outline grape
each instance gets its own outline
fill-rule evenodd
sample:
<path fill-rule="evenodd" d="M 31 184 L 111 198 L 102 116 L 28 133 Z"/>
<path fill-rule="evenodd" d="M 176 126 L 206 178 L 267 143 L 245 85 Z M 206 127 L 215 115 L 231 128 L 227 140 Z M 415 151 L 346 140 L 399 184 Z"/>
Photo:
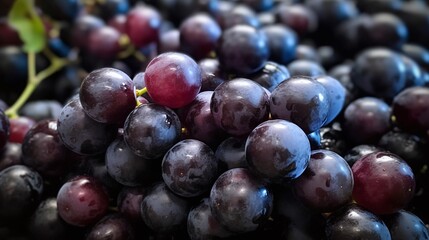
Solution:
<path fill-rule="evenodd" d="M 1 18 L 0 21 L 0 32 L 2 36 L 2 38 L 0 40 L 0 47 L 9 46 L 11 45 L 18 46 L 22 45 L 22 42 L 17 31 L 11 25 L 5 18 Z"/>
<path fill-rule="evenodd" d="M 280 178 L 294 179 L 300 176 L 306 168 L 310 159 L 310 144 L 305 132 L 295 124 L 285 120 L 278 119 L 276 120 L 269 120 L 259 125 L 251 132 L 246 141 L 245 148 L 247 162 L 250 168 L 264 177 L 272 179 L 282 179 Z"/>
<path fill-rule="evenodd" d="M 350 202 L 352 198 L 353 184 L 353 174 L 348 164 L 341 156 L 334 152 L 327 150 L 316 150 L 311 152 L 311 157 L 308 166 L 302 174 L 296 179 L 293 182 L 294 189 L 297 196 L 301 201 L 309 207 L 317 210 L 321 212 L 331 212 L 336 210 Z"/>
<path fill-rule="evenodd" d="M 135 236 L 134 229 L 129 222 L 125 217 L 119 214 L 111 214 L 106 216 L 94 225 L 91 229 L 86 237 L 86 240 L 99 240 L 108 239 L 115 240 L 130 239 L 134 239 Z"/>
<path fill-rule="evenodd" d="M 263 32 L 250 26 L 242 25 L 237 25 L 224 31 L 219 39 L 216 51 L 221 67 L 226 71 L 235 74 L 251 74 L 256 72 L 262 68 L 269 57 L 269 52 L 267 39 Z"/>
<path fill-rule="evenodd" d="M 429 108 L 427 104 L 427 99 L 429 99 L 429 88 L 420 86 L 417 86 L 408 88 L 401 92 L 393 99 L 392 105 L 392 114 L 393 120 L 395 125 L 402 129 L 413 133 L 422 134 L 429 130 L 429 126 L 428 122 L 429 116 Z"/>
<path fill-rule="evenodd" d="M 317 130 L 324 125 L 328 116 L 329 108 L 329 100 L 326 88 L 320 83 L 311 78 L 302 76 L 295 76 L 297 77 L 292 77 L 278 85 L 271 94 L 270 103 L 270 108 L 271 114 L 274 119 L 278 118 L 290 121 L 296 124 L 304 130 L 308 134 Z"/>
<path fill-rule="evenodd" d="M 42 197 L 44 186 L 42 177 L 35 171 L 24 165 L 14 165 L 2 170 L 0 173 L 0 225 L 15 224 L 23 221 L 25 218 L 30 216 L 37 207 Z"/>
<path fill-rule="evenodd" d="M 9 132 L 9 142 L 18 143 L 22 143 L 26 134 L 36 123 L 36 121 L 31 118 L 23 116 L 17 118 L 13 118 L 9 120 L 10 125 Z"/>
<path fill-rule="evenodd" d="M 127 14 L 126 28 L 126 32 L 131 41 L 135 46 L 140 47 L 144 47 L 151 43 L 156 42 L 158 39 L 159 30 L 161 25 L 161 17 L 159 13 L 156 9 L 149 6 L 143 5 L 139 5 L 132 8 Z"/>
<path fill-rule="evenodd" d="M 274 25 L 269 25 L 262 28 L 263 33 L 267 35 L 268 45 L 270 52 L 269 60 L 273 61 L 280 64 L 287 64 L 291 62 L 295 58 L 296 50 L 298 39 L 296 34 L 293 30 L 286 26 L 281 24 L 272 24 Z"/>
<path fill-rule="evenodd" d="M 167 186 L 163 183 L 157 183 L 149 189 L 141 204 L 141 215 L 146 225 L 157 233 L 170 233 L 176 231 L 186 223 L 187 216 L 190 209 L 190 204 L 186 199 L 178 196 L 171 192 Z"/>
<path fill-rule="evenodd" d="M 215 152 L 215 156 L 220 162 L 221 166 L 225 165 L 226 169 L 239 168 L 247 168 L 248 166 L 246 159 L 245 153 L 245 149 L 246 139 L 241 139 L 230 137 L 221 142 L 217 148 Z"/>
<path fill-rule="evenodd" d="M 9 119 L 6 115 L 1 109 L 0 111 L 0 150 L 4 148 L 7 143 L 9 139 L 10 129 L 10 123 Z"/>
<path fill-rule="evenodd" d="M 218 14 L 217 22 L 218 20 L 220 27 L 224 30 L 231 28 L 238 25 L 244 25 L 256 28 L 260 28 L 260 23 L 257 17 L 255 12 L 248 6 L 243 4 L 237 4 L 230 7 L 232 8 L 220 14 Z"/>
<path fill-rule="evenodd" d="M 117 128 L 112 125 L 103 124 L 95 121 L 86 115 L 83 109 L 78 97 L 75 97 L 68 103 L 64 107 L 58 119 L 57 128 L 60 138 L 64 145 L 72 151 L 78 154 L 87 155 L 94 155 L 102 153 L 106 150 L 111 141 L 113 141 L 117 133 Z"/>
<path fill-rule="evenodd" d="M 106 25 L 96 29 L 89 34 L 86 49 L 88 53 L 96 56 L 105 60 L 115 59 L 121 50 L 120 40 L 121 34 L 119 31 L 112 27 Z"/>
<path fill-rule="evenodd" d="M 82 227 L 94 224 L 102 218 L 107 212 L 109 203 L 108 200 L 108 196 L 103 187 L 96 179 L 86 176 L 76 176 L 62 185 L 58 192 L 57 198 L 58 212 L 61 218 L 68 223 L 72 225 Z"/>
<path fill-rule="evenodd" d="M 217 146 L 224 138 L 225 140 L 227 134 L 215 124 L 215 121 L 210 109 L 210 104 L 213 93 L 213 91 L 206 91 L 204 92 L 200 92 L 196 97 L 193 102 L 187 105 L 184 109 L 185 114 L 183 124 L 186 129 L 186 137 L 189 138 L 199 140 L 211 146 Z"/>
<path fill-rule="evenodd" d="M 37 0 L 36 2 L 43 12 L 43 13 L 56 20 L 62 21 L 66 21 L 70 22 L 74 20 L 78 15 L 79 12 L 82 8 L 80 1 L 76 0 L 55 0 L 48 2 L 41 0 Z"/>
<path fill-rule="evenodd" d="M 122 136 L 111 143 L 107 149 L 105 158 L 107 170 L 110 176 L 118 182 L 126 186 L 134 187 L 135 186 L 147 185 L 158 178 L 159 170 L 158 171 L 159 162 L 151 159 L 145 159 L 134 154 L 130 148 L 126 144 Z"/>
<path fill-rule="evenodd" d="M 97 15 L 104 19 L 106 21 L 113 18 L 118 15 L 122 14 L 126 14 L 129 10 L 129 1 L 127 0 L 105 0 L 101 2 L 96 2 L 92 9 L 92 14 Z"/>
<path fill-rule="evenodd" d="M 33 168 L 44 177 L 54 179 L 62 176 L 67 172 L 74 162 L 72 158 L 73 154 L 61 141 L 57 127 L 57 120 L 47 119 L 38 122 L 29 130 L 24 139 L 22 145 L 22 158 L 24 164 Z"/>
<path fill-rule="evenodd" d="M 326 229 L 326 235 L 327 239 L 333 240 L 348 239 L 361 239 L 382 240 L 391 239 L 391 236 L 389 230 L 383 221 L 378 217 L 372 213 L 368 211 L 361 208 L 354 204 L 349 205 L 335 212 L 327 218 Z"/>
<path fill-rule="evenodd" d="M 349 143 L 345 140 L 349 140 L 345 137 L 344 131 L 341 128 L 338 123 L 333 123 L 331 126 L 327 127 L 323 127 L 319 130 L 320 138 L 321 138 L 320 143 L 320 148 L 323 149 L 329 150 L 337 153 L 343 156 L 348 149 L 349 147 Z"/>
<path fill-rule="evenodd" d="M 73 237 L 78 237 L 73 234 L 74 229 L 63 220 L 62 220 L 58 214 L 57 202 L 55 198 L 47 198 L 40 203 L 37 208 L 34 212 L 29 221 L 28 226 L 28 230 L 31 235 L 35 240 L 58 239 L 73 239 Z"/>
<path fill-rule="evenodd" d="M 222 31 L 220 27 L 214 19 L 210 15 L 199 13 L 191 16 L 182 22 L 179 29 L 180 33 L 180 48 L 182 52 L 188 54 L 196 60 L 199 60 L 208 56 L 211 52 L 215 50 L 216 44 L 221 35 Z"/>
<path fill-rule="evenodd" d="M 224 228 L 216 219 L 213 215 L 211 211 L 208 197 L 201 200 L 199 205 L 190 210 L 187 219 L 187 231 L 191 240 L 204 239 L 211 240 L 209 239 L 223 238 L 233 235 L 229 231 Z"/>
<path fill-rule="evenodd" d="M 199 61 L 198 64 L 201 70 L 202 80 L 201 92 L 206 91 L 212 91 L 219 85 L 223 82 L 225 81 L 225 77 L 223 76 L 219 65 L 219 61 L 216 59 L 206 58 Z"/>
<path fill-rule="evenodd" d="M 122 34 L 126 34 L 126 22 L 127 16 L 124 14 L 118 14 L 116 15 L 110 19 L 107 23 L 108 26 L 112 27 L 118 31 Z"/>
<path fill-rule="evenodd" d="M 249 78 L 258 83 L 269 91 L 272 92 L 278 85 L 279 84 L 289 78 L 290 76 L 288 69 L 283 65 L 275 63 L 275 62 L 268 61 L 262 69 L 249 77 Z"/>
<path fill-rule="evenodd" d="M 298 59 L 289 63 L 287 66 L 291 76 L 296 76 L 300 75 L 314 77 L 325 75 L 326 75 L 326 70 L 318 63 L 312 60 L 302 59 Z"/>
<path fill-rule="evenodd" d="M 313 32 L 317 29 L 318 25 L 318 19 L 313 10 L 302 4 L 293 4 L 281 3 L 276 7 L 275 12 L 276 17 L 279 22 L 293 29 L 298 35 L 302 37 L 309 34 Z"/>
<path fill-rule="evenodd" d="M 382 46 L 387 47 L 393 49 L 400 49 L 407 40 L 408 36 L 408 31 L 407 27 L 402 20 L 398 17 L 391 13 L 379 13 L 372 15 L 373 22 L 370 29 L 368 38 L 371 43 L 371 46 Z"/>
<path fill-rule="evenodd" d="M 383 149 L 373 145 L 362 144 L 364 145 L 358 145 L 349 150 L 345 156 L 344 157 L 344 158 L 348 163 L 350 167 L 352 167 L 356 161 L 368 154 L 379 151 L 383 151 L 381 150 Z"/>
<path fill-rule="evenodd" d="M 262 180 L 248 170 L 243 168 L 235 168 L 227 171 L 220 175 L 212 187 L 210 194 L 210 200 L 209 204 L 213 215 L 222 225 L 232 232 L 241 233 L 256 230 L 260 224 L 262 224 L 267 220 L 271 213 L 273 204 L 273 195 Z"/>
<path fill-rule="evenodd" d="M 70 40 L 73 46 L 75 46 L 81 49 L 85 49 L 88 41 L 88 38 L 91 32 L 104 26 L 105 24 L 103 20 L 95 16 L 87 14 L 83 14 L 85 15 L 78 16 L 73 23 L 73 25 L 70 31 L 71 31 L 70 36 Z"/>
<path fill-rule="evenodd" d="M 402 45 L 401 52 L 406 56 L 412 59 L 413 60 L 421 67 L 425 70 L 429 70 L 429 53 L 428 49 L 420 45 L 412 43 L 406 43 Z"/>
<path fill-rule="evenodd" d="M 219 127 L 229 134 L 236 137 L 242 137 L 248 134 L 260 123 L 268 118 L 269 108 L 268 95 L 260 85 L 246 78 L 238 78 L 222 83 L 215 89 L 211 99 L 210 108 L 216 124 Z"/>
<path fill-rule="evenodd" d="M 400 56 L 400 55 L 386 48 L 372 48 L 366 50 L 358 55 L 352 68 L 350 75 L 351 79 L 355 85 L 369 95 L 374 97 L 385 98 L 392 98 L 404 88 L 406 82 L 405 65 Z"/>
<path fill-rule="evenodd" d="M 117 203 L 118 211 L 126 217 L 126 218 L 134 223 L 139 223 L 143 221 L 141 217 L 140 209 L 142 200 L 146 194 L 146 188 L 138 187 L 124 187 L 119 193 L 117 199 Z"/>
<path fill-rule="evenodd" d="M 403 210 L 398 211 L 398 212 L 391 215 L 383 216 L 383 220 L 389 229 L 392 239 L 429 239 L 429 232 L 427 228 L 420 218 L 410 212 Z"/>
<path fill-rule="evenodd" d="M 124 127 L 124 139 L 129 148 L 137 155 L 147 159 L 153 159 L 162 157 L 174 144 L 178 142 L 181 132 L 181 124 L 179 118 L 175 112 L 168 108 L 154 103 L 150 103 L 141 105 L 131 112 L 126 121 Z"/>
<path fill-rule="evenodd" d="M 9 143 L 5 145 L 4 149 L 0 152 L 0 171 L 10 166 L 22 164 L 22 153 L 21 144 L 17 143 L 13 143 L 9 142 Z"/>
<path fill-rule="evenodd" d="M 82 105 L 83 109 L 87 115 L 96 121 L 109 124 L 117 124 L 122 125 L 130 112 L 135 108 L 136 102 L 134 92 L 134 86 L 132 80 L 123 72 L 119 70 L 111 68 L 102 68 L 90 72 L 83 81 L 79 93 L 79 98 Z"/>
<path fill-rule="evenodd" d="M 184 54 L 176 52 L 167 52 L 159 55 L 150 62 L 145 71 L 145 81 L 148 92 L 154 102 L 171 108 L 179 108 L 188 104 L 194 99 L 201 89 L 201 71 L 197 63 L 190 57 Z"/>
<path fill-rule="evenodd" d="M 343 109 L 344 105 L 345 107 L 346 90 L 342 84 L 337 80 L 329 76 L 320 76 L 315 78 L 315 80 L 322 84 L 325 88 L 327 91 L 329 99 L 330 104 L 327 119 L 325 125 L 328 124 L 334 120 L 339 114 Z"/>
<path fill-rule="evenodd" d="M 218 160 L 208 145 L 200 141 L 192 139 L 187 139 L 179 142 L 166 152 L 162 162 L 162 176 L 164 181 L 171 191 L 183 197 L 193 197 L 201 195 L 209 191 L 212 185 L 218 176 L 219 171 Z"/>
<path fill-rule="evenodd" d="M 406 162 L 396 155 L 388 152 L 376 152 L 366 155 L 356 161 L 352 168 L 354 180 L 353 199 L 361 206 L 376 214 L 392 214 L 407 206 L 414 195 L 415 187 L 415 180 L 414 173 Z"/>
<path fill-rule="evenodd" d="M 391 128 L 390 118 L 391 112 L 390 106 L 382 100 L 374 97 L 363 97 L 353 101 L 345 108 L 344 115 L 344 121 L 341 123 L 346 137 L 349 142 L 356 145 L 368 143 L 366 144 L 376 143 L 382 135 L 389 131 Z"/>
<path fill-rule="evenodd" d="M 177 29 L 173 29 L 168 31 L 160 33 L 159 42 L 158 41 L 157 47 L 158 53 L 174 52 L 178 52 L 180 49 L 180 31 Z"/>

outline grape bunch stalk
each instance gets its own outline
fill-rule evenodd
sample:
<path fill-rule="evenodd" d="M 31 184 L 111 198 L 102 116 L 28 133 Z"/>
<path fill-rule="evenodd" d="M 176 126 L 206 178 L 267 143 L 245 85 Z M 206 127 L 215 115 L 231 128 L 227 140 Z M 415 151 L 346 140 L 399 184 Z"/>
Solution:
<path fill-rule="evenodd" d="M 357 0 L 157 0 L 1 0 L 0 8 L 0 239 L 128 240 L 295 239 L 329 240 L 358 239 L 429 239 L 429 216 L 426 207 L 429 196 L 429 34 L 429 2 L 417 0 L 391 0 L 379 1 Z"/>

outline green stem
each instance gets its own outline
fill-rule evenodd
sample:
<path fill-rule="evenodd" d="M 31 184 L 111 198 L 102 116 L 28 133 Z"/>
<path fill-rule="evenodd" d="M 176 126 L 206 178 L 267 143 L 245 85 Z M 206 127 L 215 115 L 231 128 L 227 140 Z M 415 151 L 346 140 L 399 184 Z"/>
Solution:
<path fill-rule="evenodd" d="M 147 94 L 147 88 L 145 87 L 142 89 L 136 90 L 136 96 L 138 97 L 144 95 L 146 92 Z"/>
<path fill-rule="evenodd" d="M 28 81 L 26 87 L 17 100 L 11 107 L 7 109 L 5 113 L 9 118 L 13 118 L 18 117 L 18 113 L 19 109 L 23 106 L 39 84 L 45 79 L 52 75 L 52 74 L 56 72 L 67 64 L 67 61 L 57 58 L 53 58 L 50 66 L 37 74 L 36 73 L 36 54 L 33 52 L 28 52 Z"/>

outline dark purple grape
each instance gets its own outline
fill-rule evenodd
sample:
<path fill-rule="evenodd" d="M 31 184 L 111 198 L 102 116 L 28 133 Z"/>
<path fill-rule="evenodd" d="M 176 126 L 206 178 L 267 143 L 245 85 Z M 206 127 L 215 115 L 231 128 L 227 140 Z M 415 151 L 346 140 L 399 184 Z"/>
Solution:
<path fill-rule="evenodd" d="M 352 239 L 361 239 L 382 240 L 391 239 L 391 236 L 389 230 L 383 221 L 378 217 L 374 214 L 366 210 L 365 210 L 354 204 L 350 204 L 350 205 L 338 210 L 328 217 L 325 230 L 327 239 L 333 240 Z"/>
<path fill-rule="evenodd" d="M 4 169 L 0 173 L 0 225 L 11 224 L 22 222 L 25 218 L 30 216 L 37 207 L 41 199 L 44 188 L 43 179 L 37 172 L 23 165 L 15 165 Z"/>
<path fill-rule="evenodd" d="M 0 40 L 0 47 L 9 46 L 18 46 L 22 45 L 22 41 L 19 36 L 18 32 L 9 22 L 6 18 L 0 18 L 0 32 L 2 36 Z"/>
<path fill-rule="evenodd" d="M 198 64 L 201 70 L 202 80 L 202 84 L 200 92 L 207 91 L 214 91 L 217 86 L 224 82 L 226 77 L 223 74 L 221 70 L 219 65 L 219 61 L 216 59 L 207 58 L 199 61 Z"/>
<path fill-rule="evenodd" d="M 187 139 L 179 142 L 169 149 L 164 156 L 162 163 L 162 178 L 171 191 L 183 197 L 194 197 L 199 196 L 209 191 L 212 185 L 219 175 L 219 161 L 209 146 L 202 142 L 194 139 Z"/>
<path fill-rule="evenodd" d="M 401 55 L 403 61 L 405 65 L 406 79 L 406 81 L 404 89 L 407 88 L 414 86 L 421 86 L 425 85 L 426 82 L 425 75 L 426 74 L 422 68 L 412 59 L 404 55 Z"/>
<path fill-rule="evenodd" d="M 373 153 L 378 151 L 382 151 L 382 148 L 376 147 L 378 146 L 373 145 L 361 144 L 363 145 L 358 145 L 352 148 L 344 155 L 344 159 L 346 160 L 350 167 L 352 167 L 356 161 L 368 154 Z"/>
<path fill-rule="evenodd" d="M 417 43 L 422 45 L 426 47 L 429 47 L 427 40 L 429 39 L 429 34 L 425 31 L 429 26 L 429 15 L 427 14 L 428 10 L 428 6 L 424 4 L 419 4 L 419 1 L 412 1 L 408 2 L 404 2 L 395 14 L 404 22 L 408 29 L 409 37 L 409 41 Z"/>
<path fill-rule="evenodd" d="M 361 206 L 376 214 L 392 214 L 403 208 L 405 208 L 412 198 L 413 198 L 416 184 L 414 174 L 409 165 L 402 159 L 398 156 L 394 154 L 386 152 L 375 152 L 366 155 L 356 161 L 352 168 L 354 180 L 353 199 Z"/>
<path fill-rule="evenodd" d="M 121 71 L 113 68 L 102 68 L 90 72 L 83 81 L 79 93 L 79 99 L 86 114 L 97 122 L 122 125 L 130 112 L 135 108 L 136 104 L 133 82 L 128 75 Z"/>
<path fill-rule="evenodd" d="M 263 68 L 254 74 L 248 77 L 252 80 L 258 83 L 269 91 L 272 92 L 278 85 L 279 84 L 289 78 L 290 76 L 288 69 L 283 65 L 270 61 L 268 61 Z"/>
<path fill-rule="evenodd" d="M 241 137 L 248 135 L 258 124 L 268 119 L 269 109 L 269 96 L 259 84 L 245 78 L 237 78 L 221 84 L 215 89 L 211 99 L 210 108 L 216 125 L 232 136 Z"/>
<path fill-rule="evenodd" d="M 219 160 L 221 165 L 226 167 L 226 169 L 239 168 L 247 168 L 248 166 L 246 159 L 245 152 L 245 147 L 246 139 L 241 139 L 230 137 L 220 143 L 215 152 L 215 157 Z"/>
<path fill-rule="evenodd" d="M 29 221 L 28 225 L 28 229 L 29 233 L 35 240 L 58 239 L 65 239 L 69 240 L 73 239 L 75 230 L 68 224 L 59 216 L 57 206 L 57 202 L 55 198 L 47 198 L 40 203 L 37 208 L 32 215 Z"/>
<path fill-rule="evenodd" d="M 10 128 L 10 123 L 9 119 L 6 115 L 1 109 L 0 112 L 0 150 L 3 149 L 9 140 Z"/>
<path fill-rule="evenodd" d="M 124 139 L 130 149 L 137 155 L 149 159 L 161 158 L 172 146 L 178 142 L 181 134 L 181 124 L 179 118 L 175 112 L 168 108 L 154 103 L 150 103 L 141 105 L 131 112 L 126 121 L 124 127 Z"/>
<path fill-rule="evenodd" d="M 232 233 L 225 229 L 213 215 L 209 204 L 210 200 L 207 198 L 201 199 L 201 203 L 189 211 L 187 219 L 187 231 L 191 240 L 205 239 L 209 240 L 228 237 L 232 235 Z"/>
<path fill-rule="evenodd" d="M 72 45 L 80 49 L 85 49 L 88 42 L 88 38 L 91 32 L 104 26 L 105 24 L 103 20 L 95 16 L 87 14 L 83 14 L 85 15 L 78 16 L 73 23 L 72 28 L 71 26 L 70 40 Z"/>
<path fill-rule="evenodd" d="M 322 67 L 323 70 L 323 66 L 320 65 L 320 57 L 316 48 L 314 45 L 301 43 L 302 44 L 297 44 L 295 56 L 296 54 L 296 59 L 294 60 L 304 60 L 319 64 L 319 67 Z"/>
<path fill-rule="evenodd" d="M 298 38 L 296 34 L 293 30 L 286 26 L 281 24 L 275 24 L 269 25 L 261 28 L 262 32 L 267 35 L 268 46 L 270 51 L 270 55 L 269 60 L 277 63 L 286 65 L 290 63 L 291 61 L 295 59 L 296 49 L 298 42 Z"/>
<path fill-rule="evenodd" d="M 343 157 L 349 146 L 347 139 L 348 140 L 345 136 L 344 132 L 340 126 L 337 122 L 335 122 L 331 125 L 326 127 L 322 127 L 319 131 L 320 137 L 320 147 L 318 148 L 328 150 L 335 152 Z"/>
<path fill-rule="evenodd" d="M 141 204 L 141 215 L 146 225 L 155 232 L 167 234 L 173 232 L 184 226 L 190 209 L 190 204 L 187 199 L 178 196 L 171 192 L 167 186 L 163 183 L 158 183 L 150 188 L 144 197 Z"/>
<path fill-rule="evenodd" d="M 273 0 L 241 0 L 238 2 L 240 2 L 249 6 L 256 11 L 267 11 L 271 9 L 275 4 L 275 1 Z"/>
<path fill-rule="evenodd" d="M 273 195 L 264 182 L 249 170 L 242 168 L 234 168 L 225 172 L 217 179 L 212 188 L 210 194 L 210 200 L 209 204 L 213 215 L 224 227 L 233 232 L 240 233 L 252 231 L 257 229 L 259 225 L 264 223 L 271 214 L 273 205 Z"/>
<path fill-rule="evenodd" d="M 421 67 L 427 71 L 429 70 L 429 50 L 426 48 L 420 45 L 412 43 L 407 43 L 402 45 L 401 51 L 402 53 L 412 59 Z"/>
<path fill-rule="evenodd" d="M 344 113 L 344 121 L 342 122 L 342 126 L 345 135 L 348 142 L 355 145 L 362 144 L 369 144 L 376 143 L 380 137 L 391 129 L 390 117 L 391 111 L 389 105 L 380 99 L 372 97 L 364 97 L 355 100 L 346 107 Z"/>
<path fill-rule="evenodd" d="M 242 4 L 235 4 L 229 10 L 225 11 L 220 14 L 217 15 L 217 20 L 221 28 L 224 30 L 234 27 L 238 25 L 244 25 L 256 28 L 260 28 L 260 23 L 258 18 L 257 17 L 255 12 L 249 6 Z"/>
<path fill-rule="evenodd" d="M 8 46 L 0 48 L 0 59 L 3 59 L 0 63 L 0 75 L 2 76 L 1 81 L 2 88 L 0 90 L 0 98 L 4 100 L 8 105 L 12 105 L 18 98 L 19 94 L 24 90 L 27 80 L 28 70 L 28 61 L 25 52 L 20 48 L 16 46 Z"/>
<path fill-rule="evenodd" d="M 295 180 L 293 182 L 294 189 L 297 196 L 306 206 L 321 212 L 332 212 L 351 202 L 352 198 L 353 184 L 353 176 L 352 171 L 348 164 L 341 156 L 334 152 L 327 150 L 316 150 L 311 152 L 311 157 L 308 166 L 302 174 Z"/>
<path fill-rule="evenodd" d="M 200 91 L 202 83 L 201 78 L 201 71 L 197 63 L 190 57 L 182 53 L 174 52 L 167 52 L 159 55 L 152 60 L 151 60 L 146 69 L 144 78 L 148 93 L 151 98 L 155 103 L 172 108 L 180 108 L 192 102 Z"/>
<path fill-rule="evenodd" d="M 298 59 L 293 61 L 287 65 L 287 69 L 289 70 L 291 76 L 300 76 L 298 75 L 313 77 L 321 76 L 326 75 L 326 71 L 325 70 L 319 63 L 315 62 L 312 60 L 300 59 Z"/>
<path fill-rule="evenodd" d="M 78 15 L 82 8 L 82 5 L 80 1 L 76 0 L 55 0 L 48 2 L 41 0 L 37 0 L 36 2 L 38 7 L 43 11 L 43 14 L 45 14 L 50 17 L 58 21 L 65 21 L 72 22 Z"/>
<path fill-rule="evenodd" d="M 283 3 L 276 6 L 275 13 L 279 23 L 281 23 L 291 28 L 301 37 L 313 32 L 317 29 L 318 25 L 318 19 L 314 11 L 306 6 L 302 4 L 291 4 Z"/>
<path fill-rule="evenodd" d="M 404 43 L 408 41 L 408 31 L 407 27 L 401 19 L 397 16 L 392 13 L 381 13 L 383 12 L 372 15 L 373 22 L 371 26 L 370 26 L 368 38 L 371 46 L 382 46 L 387 47 L 393 49 L 400 49 Z"/>
<path fill-rule="evenodd" d="M 85 239 L 88 240 L 107 240 L 105 239 L 114 240 L 131 240 L 135 239 L 135 231 L 133 227 L 129 221 L 123 216 L 119 214 L 111 214 L 106 216 L 96 223 L 90 230 Z"/>
<path fill-rule="evenodd" d="M 38 122 L 29 130 L 24 139 L 22 145 L 22 155 L 23 163 L 37 171 L 43 176 L 47 178 L 57 178 L 62 176 L 67 173 L 75 162 L 72 158 L 73 154 L 61 141 L 57 127 L 57 121 L 52 119 L 46 119 Z"/>
<path fill-rule="evenodd" d="M 330 69 L 344 62 L 345 61 L 344 57 L 340 54 L 338 49 L 333 46 L 325 45 L 317 48 L 317 53 L 319 61 L 319 62 L 324 69 Z"/>
<path fill-rule="evenodd" d="M 126 34 L 126 22 L 127 16 L 124 14 L 118 14 L 113 17 L 107 22 L 107 25 L 114 28 L 122 34 Z"/>
<path fill-rule="evenodd" d="M 328 116 L 330 102 L 326 88 L 320 83 L 309 77 L 301 76 L 295 76 L 297 77 L 292 77 L 281 83 L 275 88 L 271 95 L 270 104 L 270 108 L 271 114 L 274 119 L 278 118 L 290 121 L 296 124 L 304 130 L 304 132 L 308 134 L 321 128 L 325 123 Z"/>
<path fill-rule="evenodd" d="M 129 11 L 129 0 L 105 0 L 101 2 L 97 2 L 92 6 L 91 10 L 91 14 L 99 16 L 106 21 L 113 18 L 118 15 L 125 14 Z"/>
<path fill-rule="evenodd" d="M 9 125 L 10 123 L 9 130 L 9 142 L 18 143 L 23 143 L 25 136 L 30 129 L 36 124 L 35 120 L 31 118 L 23 116 L 20 116 L 20 117 L 9 119 Z"/>
<path fill-rule="evenodd" d="M 175 52 L 176 52 L 180 51 L 180 31 L 177 29 L 173 29 L 168 31 L 160 33 L 159 40 L 157 46 L 158 53 Z"/>
<path fill-rule="evenodd" d="M 183 124 L 186 129 L 186 137 L 189 138 L 199 140 L 211 146 L 217 146 L 220 142 L 226 138 L 227 134 L 221 129 L 216 125 L 215 121 L 210 109 L 210 104 L 213 93 L 213 91 L 207 91 L 203 92 L 200 92 L 196 97 L 193 102 L 186 106 L 184 110 L 185 112 Z"/>
<path fill-rule="evenodd" d="M 127 13 L 126 30 L 128 36 L 133 44 L 138 47 L 144 47 L 151 43 L 156 42 L 158 39 L 159 30 L 161 25 L 161 16 L 158 11 L 154 8 L 147 5 L 136 5 Z"/>
<path fill-rule="evenodd" d="M 141 207 L 141 203 L 146 194 L 146 188 L 139 187 L 137 188 L 124 187 L 118 194 L 117 203 L 118 211 L 128 219 L 134 223 L 142 223 L 141 213 L 140 209 Z"/>
<path fill-rule="evenodd" d="M 113 60 L 117 57 L 120 52 L 122 47 L 120 43 L 121 33 L 116 29 L 112 27 L 106 25 L 96 29 L 89 34 L 88 39 L 87 45 L 85 50 L 90 54 L 96 56 L 105 60 Z"/>
<path fill-rule="evenodd" d="M 345 105 L 346 95 L 346 90 L 344 86 L 337 80 L 329 76 L 320 76 L 315 78 L 315 80 L 323 85 L 327 91 L 329 100 L 329 109 L 328 114 L 325 125 L 331 123 L 340 113 L 343 109 Z"/>
<path fill-rule="evenodd" d="M 425 240 L 429 239 L 429 232 L 427 227 L 419 217 L 410 212 L 403 210 L 399 210 L 398 212 L 391 215 L 383 216 L 382 218 L 384 222 L 388 228 L 390 232 L 392 239 L 418 239 Z"/>
<path fill-rule="evenodd" d="M 392 104 L 392 116 L 394 124 L 401 129 L 412 133 L 421 134 L 425 134 L 428 129 L 429 131 L 429 106 L 427 103 L 429 99 L 429 87 L 416 86 L 415 87 L 411 87 L 404 90 L 394 97 Z"/>
<path fill-rule="evenodd" d="M 146 159 L 142 157 L 135 155 L 131 149 L 127 146 L 122 136 L 113 141 L 106 150 L 105 161 L 106 167 L 108 172 L 110 176 L 118 182 L 123 185 L 132 187 L 144 185 L 148 185 L 154 181 L 158 179 L 158 174 L 160 173 L 159 166 L 159 161 L 151 159 Z"/>
<path fill-rule="evenodd" d="M 397 155 L 406 161 L 408 165 L 412 168 L 414 172 L 418 172 L 427 162 L 427 157 L 429 153 L 427 142 L 422 138 L 416 135 L 412 134 L 399 130 L 392 130 L 383 135 L 378 142 L 377 146 L 383 149 L 393 153 Z"/>
<path fill-rule="evenodd" d="M 0 151 L 0 171 L 4 169 L 13 165 L 17 165 L 22 164 L 22 155 L 21 144 L 17 143 L 13 143 L 9 142 L 9 143 L 5 145 L 4 149 Z"/>
<path fill-rule="evenodd" d="M 397 94 L 405 87 L 406 77 L 405 65 L 399 54 L 386 48 L 371 48 L 364 51 L 357 56 L 350 73 L 351 80 L 355 85 L 357 87 L 369 95 L 374 97 L 385 98 L 392 98 Z"/>
<path fill-rule="evenodd" d="M 219 61 L 222 68 L 229 72 L 237 74 L 251 74 L 256 72 L 262 68 L 269 57 L 269 51 L 267 39 L 263 32 L 253 27 L 242 25 L 238 25 L 225 30 L 222 34 L 218 42 L 217 50 L 216 50 Z"/>
<path fill-rule="evenodd" d="M 97 122 L 86 115 L 83 109 L 78 97 L 74 97 L 70 102 L 65 105 L 58 119 L 57 128 L 60 138 L 64 145 L 72 151 L 78 154 L 85 155 L 94 155 L 102 153 L 106 150 L 110 143 L 115 139 L 117 132 L 117 127 Z"/>
<path fill-rule="evenodd" d="M 264 122 L 259 125 L 251 132 L 246 141 L 245 149 L 247 162 L 250 168 L 264 177 L 271 179 L 294 179 L 300 176 L 304 171 L 308 165 L 311 150 L 309 141 L 307 136 L 301 128 L 295 124 L 285 120 L 278 119 L 276 120 L 269 120 Z"/>
<path fill-rule="evenodd" d="M 216 44 L 222 33 L 221 29 L 217 22 L 209 15 L 204 13 L 200 13 L 191 16 L 182 22 L 179 29 L 180 33 L 180 47 L 181 51 L 189 55 L 196 60 L 199 60 L 209 56 L 209 54 L 215 51 Z"/>
<path fill-rule="evenodd" d="M 61 218 L 66 222 L 72 225 L 82 227 L 94 224 L 102 218 L 104 217 L 107 212 L 109 204 L 109 198 L 103 186 L 94 178 L 87 176 L 76 176 L 62 185 L 58 192 L 57 199 L 58 212 Z"/>

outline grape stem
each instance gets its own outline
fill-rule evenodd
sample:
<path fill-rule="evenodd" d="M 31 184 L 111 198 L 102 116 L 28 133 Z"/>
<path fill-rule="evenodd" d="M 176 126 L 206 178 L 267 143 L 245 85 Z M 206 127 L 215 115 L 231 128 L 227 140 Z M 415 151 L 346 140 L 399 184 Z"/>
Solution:
<path fill-rule="evenodd" d="M 47 56 L 50 59 L 51 65 L 37 74 L 36 71 L 36 53 L 32 51 L 27 53 L 28 61 L 28 79 L 26 87 L 17 100 L 11 107 L 6 110 L 6 115 L 10 118 L 14 118 L 19 116 L 18 113 L 19 109 L 23 106 L 34 91 L 41 82 L 65 66 L 69 62 L 65 60 L 57 57 L 53 55 Z"/>
<path fill-rule="evenodd" d="M 147 94 L 147 88 L 145 87 L 142 89 L 136 90 L 136 97 L 138 97 L 143 96 L 146 92 Z"/>

